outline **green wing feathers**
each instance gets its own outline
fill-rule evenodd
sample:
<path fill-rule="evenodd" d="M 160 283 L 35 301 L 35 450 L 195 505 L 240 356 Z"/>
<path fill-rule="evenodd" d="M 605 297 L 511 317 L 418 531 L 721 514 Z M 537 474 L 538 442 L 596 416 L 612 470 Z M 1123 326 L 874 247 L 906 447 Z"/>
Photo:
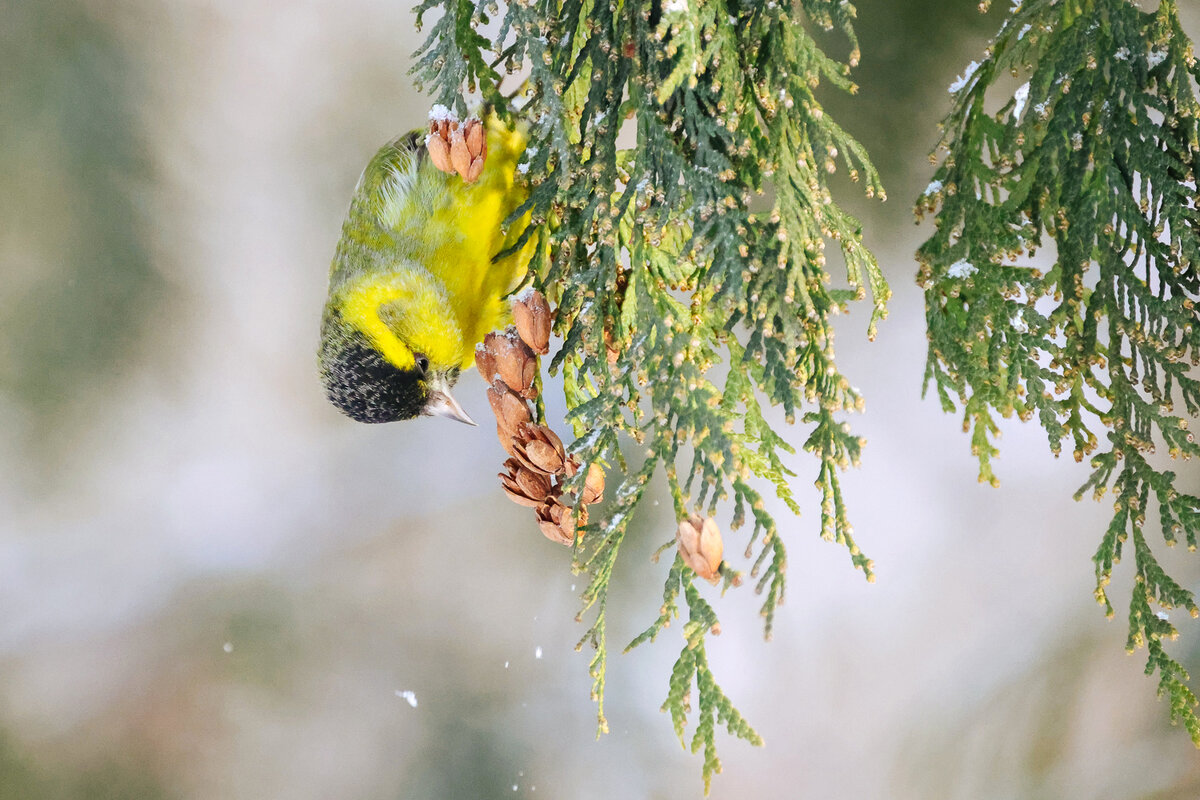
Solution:
<path fill-rule="evenodd" d="M 473 364 L 474 346 L 487 332 L 509 323 L 509 312 L 502 298 L 523 280 L 533 246 L 494 262 L 492 258 L 516 240 L 528 221 L 519 221 L 506 230 L 503 223 L 526 199 L 526 190 L 515 181 L 516 166 L 526 144 L 526 135 L 491 116 L 487 120 L 487 154 L 483 171 L 476 182 L 468 185 L 457 175 L 440 172 L 426 155 L 423 129 L 405 134 L 384 145 L 371 160 L 360 179 L 333 265 L 332 286 L 341 285 L 370 273 L 381 275 L 400 270 L 423 269 L 444 285 L 451 310 L 463 334 L 463 369 Z"/>

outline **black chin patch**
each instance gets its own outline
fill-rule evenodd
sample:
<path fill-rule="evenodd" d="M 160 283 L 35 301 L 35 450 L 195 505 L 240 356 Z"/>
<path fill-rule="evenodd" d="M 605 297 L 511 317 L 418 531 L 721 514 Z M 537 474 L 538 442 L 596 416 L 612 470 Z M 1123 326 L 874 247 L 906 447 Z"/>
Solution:
<path fill-rule="evenodd" d="M 428 390 L 420 384 L 416 370 L 401 370 L 386 361 L 361 333 L 351 330 L 336 314 L 324 321 L 319 356 L 320 374 L 328 399 L 346 415 L 357 421 L 367 423 L 382 423 L 414 418 L 420 414 L 428 399 Z"/>

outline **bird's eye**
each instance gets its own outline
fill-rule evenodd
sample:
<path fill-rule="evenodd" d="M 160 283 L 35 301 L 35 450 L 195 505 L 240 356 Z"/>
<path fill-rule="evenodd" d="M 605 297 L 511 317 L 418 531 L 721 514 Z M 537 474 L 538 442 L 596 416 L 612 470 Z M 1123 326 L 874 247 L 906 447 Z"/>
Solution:
<path fill-rule="evenodd" d="M 420 374 L 424 375 L 428 371 L 429 361 L 425 355 L 419 353 L 415 355 L 415 361 L 416 367 Z"/>

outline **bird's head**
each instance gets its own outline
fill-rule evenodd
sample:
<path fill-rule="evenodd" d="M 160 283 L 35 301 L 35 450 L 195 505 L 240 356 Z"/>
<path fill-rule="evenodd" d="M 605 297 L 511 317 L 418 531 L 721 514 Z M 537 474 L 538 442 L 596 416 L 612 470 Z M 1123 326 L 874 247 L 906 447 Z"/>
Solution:
<path fill-rule="evenodd" d="M 446 348 L 413 346 L 394 336 L 382 347 L 365 332 L 347 321 L 337 310 L 327 312 L 322 325 L 319 369 L 328 399 L 344 413 L 356 421 L 371 423 L 390 422 L 424 416 L 441 416 L 476 425 L 449 392 L 459 376 L 461 364 L 444 357 Z"/>

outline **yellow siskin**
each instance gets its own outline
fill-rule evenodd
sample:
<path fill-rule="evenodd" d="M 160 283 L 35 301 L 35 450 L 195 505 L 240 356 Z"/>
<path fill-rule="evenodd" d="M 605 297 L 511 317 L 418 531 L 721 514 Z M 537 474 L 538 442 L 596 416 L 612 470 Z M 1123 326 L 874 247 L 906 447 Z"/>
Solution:
<path fill-rule="evenodd" d="M 494 257 L 513 240 L 502 232 L 502 223 L 526 198 L 523 189 L 514 182 L 514 171 L 525 144 L 525 135 L 490 116 L 486 123 L 486 147 L 483 164 L 463 162 L 462 174 L 474 181 L 441 171 L 450 168 L 443 141 L 437 141 L 438 119 L 428 137 L 437 150 L 431 158 L 424 130 L 403 135 L 380 148 L 359 179 L 331 266 L 329 291 L 322 319 L 318 366 L 327 396 L 334 405 L 356 421 L 378 423 L 436 414 L 474 424 L 449 392 L 462 371 L 473 365 L 475 347 L 487 332 L 508 324 L 509 312 L 502 300 L 524 277 L 531 248 L 495 261 Z M 449 141 L 462 150 L 461 129 Z"/>

